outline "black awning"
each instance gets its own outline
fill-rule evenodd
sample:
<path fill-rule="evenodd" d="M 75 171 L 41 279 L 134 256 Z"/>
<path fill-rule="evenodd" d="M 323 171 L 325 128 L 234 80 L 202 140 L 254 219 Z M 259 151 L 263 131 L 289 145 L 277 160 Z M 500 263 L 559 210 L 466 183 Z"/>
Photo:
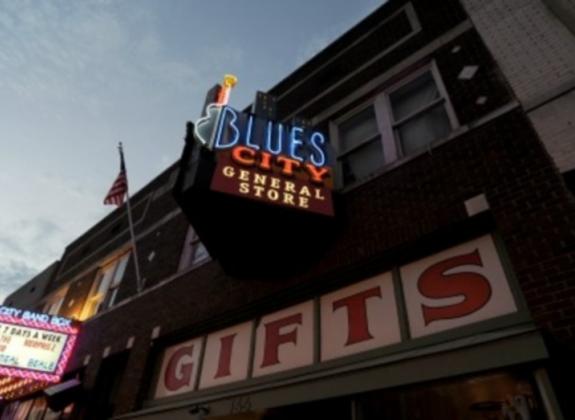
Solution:
<path fill-rule="evenodd" d="M 83 390 L 81 381 L 77 379 L 71 379 L 45 389 L 43 392 L 46 398 L 49 408 L 55 411 L 59 411 L 63 409 L 71 403 L 78 399 Z"/>

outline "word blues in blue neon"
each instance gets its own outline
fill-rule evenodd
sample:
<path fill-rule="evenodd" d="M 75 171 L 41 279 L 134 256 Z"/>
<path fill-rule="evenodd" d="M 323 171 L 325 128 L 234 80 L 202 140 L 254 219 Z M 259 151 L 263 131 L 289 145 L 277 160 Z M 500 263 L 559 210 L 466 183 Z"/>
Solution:
<path fill-rule="evenodd" d="M 261 150 L 276 155 L 284 155 L 300 162 L 309 162 L 315 166 L 320 167 L 328 165 L 328 143 L 324 135 L 318 131 L 307 130 L 300 126 L 295 125 L 291 126 L 278 122 L 259 118 L 251 114 L 241 113 L 227 106 L 223 106 L 217 112 L 213 108 L 209 114 L 197 122 L 196 136 L 200 142 L 208 147 L 218 150 L 230 149 L 240 145 L 249 147 L 256 150 Z M 211 138 L 201 133 L 213 133 Z"/>

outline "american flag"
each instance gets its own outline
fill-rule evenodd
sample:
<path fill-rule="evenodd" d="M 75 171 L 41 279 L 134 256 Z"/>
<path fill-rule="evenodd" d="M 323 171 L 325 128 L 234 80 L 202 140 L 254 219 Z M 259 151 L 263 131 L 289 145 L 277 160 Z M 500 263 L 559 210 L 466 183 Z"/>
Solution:
<path fill-rule="evenodd" d="M 120 144 L 119 148 L 121 165 L 120 166 L 120 171 L 117 177 L 111 187 L 104 200 L 104 205 L 114 205 L 121 206 L 128 190 L 128 183 L 126 174 L 126 170 L 124 160 L 122 145 Z"/>

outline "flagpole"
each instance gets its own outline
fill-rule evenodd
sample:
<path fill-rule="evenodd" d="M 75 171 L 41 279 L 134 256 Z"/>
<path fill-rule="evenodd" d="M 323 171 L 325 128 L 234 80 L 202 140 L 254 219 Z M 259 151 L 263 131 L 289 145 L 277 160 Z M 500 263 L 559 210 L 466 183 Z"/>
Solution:
<path fill-rule="evenodd" d="M 139 294 L 142 290 L 143 286 L 141 279 L 139 267 L 139 262 L 137 250 L 136 240 L 134 230 L 131 208 L 129 190 L 129 185 L 127 177 L 127 170 L 126 173 L 126 181 L 127 185 L 126 192 L 126 202 L 128 218 L 132 244 L 133 250 L 137 283 L 137 291 Z M 121 160 L 121 162 L 125 170 L 125 165 L 122 142 L 119 142 L 119 149 Z"/>

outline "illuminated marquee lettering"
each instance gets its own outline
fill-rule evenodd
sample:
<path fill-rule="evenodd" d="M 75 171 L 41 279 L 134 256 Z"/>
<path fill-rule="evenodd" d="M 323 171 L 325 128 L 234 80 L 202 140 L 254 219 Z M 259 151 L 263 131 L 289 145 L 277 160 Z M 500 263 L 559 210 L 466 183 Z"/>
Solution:
<path fill-rule="evenodd" d="M 240 165 L 248 167 L 255 166 L 262 170 L 267 172 L 272 170 L 272 163 L 279 167 L 282 175 L 292 177 L 296 171 L 304 171 L 309 178 L 313 183 L 323 184 L 325 179 L 330 176 L 330 172 L 329 168 L 319 168 L 309 164 L 301 164 L 300 161 L 291 159 L 281 156 L 273 158 L 269 153 L 257 151 L 248 147 L 238 146 L 233 149 L 232 154 L 232 160 Z"/>
<path fill-rule="evenodd" d="M 214 149 L 227 149 L 236 145 L 240 139 L 240 130 L 237 125 L 238 119 L 238 114 L 231 107 L 224 106 L 218 115 L 218 120 L 216 125 L 217 129 L 214 144 Z"/>
<path fill-rule="evenodd" d="M 323 148 L 324 148 L 326 144 L 326 140 L 324 135 L 320 132 L 313 132 L 310 137 L 310 144 L 312 151 L 310 158 L 312 164 L 318 167 L 323 167 L 327 162 L 327 158 Z M 316 159 L 316 155 L 320 157 Z"/>
<path fill-rule="evenodd" d="M 245 141 L 245 145 L 250 148 L 257 150 L 259 151 L 260 147 L 258 144 L 252 143 L 252 138 L 254 122 L 255 116 L 251 115 L 248 117 L 248 121 L 246 129 Z"/>
<path fill-rule="evenodd" d="M 326 137 L 320 131 L 307 129 L 297 124 L 290 125 L 258 117 L 254 114 L 238 112 L 227 105 L 230 91 L 237 81 L 234 76 L 226 75 L 215 102 L 206 106 L 205 115 L 198 120 L 194 127 L 194 137 L 203 146 L 215 152 L 217 163 L 211 179 L 211 190 L 263 202 L 300 209 L 333 217 L 333 206 L 331 192 L 333 185 L 333 175 L 331 165 L 333 160 Z"/>
<path fill-rule="evenodd" d="M 322 188 L 305 185 L 301 185 L 294 182 L 270 175 L 254 173 L 243 169 L 238 169 L 233 166 L 228 166 L 223 167 L 222 172 L 223 176 L 232 180 L 239 181 L 238 187 L 239 194 L 252 195 L 257 198 L 261 198 L 273 202 L 280 202 L 287 205 L 303 208 L 309 208 L 311 199 L 317 203 L 326 202 L 327 199 Z"/>
<path fill-rule="evenodd" d="M 2 306 L 0 306 L 0 375 L 10 377 L 49 382 L 58 382 L 61 378 L 76 341 L 78 329 L 72 320 L 57 316 Z"/>
<path fill-rule="evenodd" d="M 217 165 L 211 183 L 212 190 L 266 202 L 329 215 L 333 215 L 333 208 L 331 199 L 332 173 L 330 167 L 317 167 L 310 163 L 300 161 L 284 155 L 276 155 L 262 150 L 258 150 L 245 146 L 236 146 L 229 150 L 220 152 Z"/>
<path fill-rule="evenodd" d="M 195 136 L 200 143 L 216 150 L 227 150 L 239 145 L 255 150 L 260 150 L 276 156 L 283 155 L 301 163 L 306 162 L 317 167 L 324 167 L 328 162 L 327 143 L 324 135 L 320 132 L 307 130 L 299 126 L 287 126 L 282 123 L 258 118 L 252 114 L 240 113 L 228 106 L 221 106 L 212 104 L 208 107 L 207 116 L 200 119 L 196 124 Z"/>

